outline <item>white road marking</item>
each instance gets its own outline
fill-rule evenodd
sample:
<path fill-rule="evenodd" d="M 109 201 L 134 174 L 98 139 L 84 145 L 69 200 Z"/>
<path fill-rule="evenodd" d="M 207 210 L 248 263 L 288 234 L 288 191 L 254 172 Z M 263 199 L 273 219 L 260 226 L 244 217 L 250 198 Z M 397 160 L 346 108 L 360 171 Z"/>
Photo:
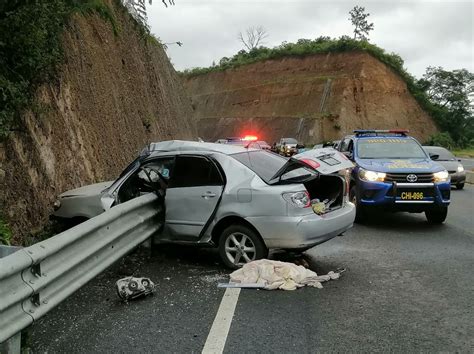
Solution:
<path fill-rule="evenodd" d="M 223 352 L 226 341 L 229 331 L 240 292 L 241 288 L 227 288 L 224 294 L 217 313 L 208 336 L 202 352 L 204 354 L 215 354 Z"/>

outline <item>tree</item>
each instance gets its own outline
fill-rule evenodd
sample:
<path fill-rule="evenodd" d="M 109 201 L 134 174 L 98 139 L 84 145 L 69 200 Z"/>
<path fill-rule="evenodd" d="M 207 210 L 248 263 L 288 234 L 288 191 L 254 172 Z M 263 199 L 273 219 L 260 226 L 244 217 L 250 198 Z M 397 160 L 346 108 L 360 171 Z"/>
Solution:
<path fill-rule="evenodd" d="M 248 51 L 252 51 L 254 49 L 259 47 L 259 45 L 263 44 L 264 39 L 268 37 L 267 31 L 261 26 L 253 26 L 246 29 L 245 35 L 241 32 L 239 32 L 238 39 L 245 47 Z"/>
<path fill-rule="evenodd" d="M 474 94 L 474 74 L 465 69 L 449 71 L 445 70 L 441 67 L 428 67 L 425 73 L 421 79 L 417 81 L 417 86 L 426 93 L 431 102 L 434 104 L 438 112 L 438 120 L 441 128 L 449 133 L 454 140 L 459 145 L 467 145 L 474 137 L 474 101 L 472 98 Z"/>
<path fill-rule="evenodd" d="M 368 36 L 370 31 L 374 30 L 374 23 L 368 23 L 367 19 L 370 14 L 365 12 L 365 8 L 360 6 L 355 6 L 349 13 L 351 22 L 354 26 L 354 39 L 365 40 L 363 41 L 368 41 Z"/>

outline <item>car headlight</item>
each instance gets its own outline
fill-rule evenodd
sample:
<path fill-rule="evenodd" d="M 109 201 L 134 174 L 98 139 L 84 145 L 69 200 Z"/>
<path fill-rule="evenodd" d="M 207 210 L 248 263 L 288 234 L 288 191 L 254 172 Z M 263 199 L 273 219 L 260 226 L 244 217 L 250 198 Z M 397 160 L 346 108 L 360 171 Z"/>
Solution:
<path fill-rule="evenodd" d="M 359 168 L 359 178 L 362 180 L 372 182 L 383 182 L 386 176 L 386 173 L 365 170 L 361 168 L 360 170 Z"/>
<path fill-rule="evenodd" d="M 445 182 L 449 180 L 449 174 L 445 169 L 444 171 L 440 171 L 433 174 L 433 175 L 435 182 Z"/>
<path fill-rule="evenodd" d="M 460 163 L 457 168 L 458 173 L 459 172 L 463 172 L 464 170 L 464 168 Z"/>
<path fill-rule="evenodd" d="M 61 206 L 61 202 L 60 200 L 56 200 L 53 205 L 53 207 L 55 211 L 59 209 Z"/>

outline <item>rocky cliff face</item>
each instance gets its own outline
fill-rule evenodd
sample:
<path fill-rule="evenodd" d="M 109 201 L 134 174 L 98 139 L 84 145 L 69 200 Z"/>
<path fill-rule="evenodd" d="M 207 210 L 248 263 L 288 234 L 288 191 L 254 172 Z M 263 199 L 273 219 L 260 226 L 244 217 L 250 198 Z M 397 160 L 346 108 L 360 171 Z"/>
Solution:
<path fill-rule="evenodd" d="M 434 122 L 421 108 L 407 89 L 405 82 L 387 66 L 370 55 L 362 52 L 332 54 L 308 56 L 304 58 L 289 58 L 260 62 L 221 72 L 214 72 L 184 79 L 185 85 L 192 99 L 195 119 L 198 125 L 198 132 L 201 137 L 212 141 L 218 138 L 252 133 L 271 143 L 283 137 L 294 137 L 305 143 L 314 143 L 336 139 L 357 129 L 383 129 L 408 128 L 415 137 L 424 140 L 437 131 Z"/>
<path fill-rule="evenodd" d="M 1 203 L 3 213 L 15 234 L 14 242 L 19 243 L 23 236 L 46 222 L 56 195 L 71 188 L 94 182 L 113 179 L 148 142 L 174 138 L 189 139 L 197 137 L 194 122 L 190 119 L 192 114 L 190 102 L 185 94 L 181 83 L 161 46 L 154 42 L 143 38 L 135 24 L 124 10 L 114 7 L 114 2 L 110 1 L 120 32 L 114 35 L 111 25 L 96 15 L 86 16 L 75 15 L 71 20 L 63 39 L 65 62 L 58 76 L 57 82 L 41 87 L 37 94 L 37 107 L 24 115 L 24 130 L 13 133 L 0 149 L 0 169 L 5 172 L 0 177 L 2 185 Z"/>

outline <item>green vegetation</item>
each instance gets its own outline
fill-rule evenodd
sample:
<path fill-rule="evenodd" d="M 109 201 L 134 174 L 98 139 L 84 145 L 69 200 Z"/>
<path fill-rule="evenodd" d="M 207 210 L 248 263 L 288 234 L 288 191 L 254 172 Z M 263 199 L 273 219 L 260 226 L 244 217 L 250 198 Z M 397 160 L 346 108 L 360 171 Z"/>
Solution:
<path fill-rule="evenodd" d="M 434 136 L 429 140 L 438 140 L 438 144 L 449 148 L 474 146 L 474 103 L 470 97 L 474 94 L 474 74 L 465 69 L 449 71 L 445 70 L 441 67 L 428 67 L 425 74 L 417 83 L 418 87 L 424 92 L 432 106 L 434 112 L 433 116 L 436 120 L 443 133 Z"/>
<path fill-rule="evenodd" d="M 395 53 L 388 53 L 380 47 L 363 40 L 355 40 L 345 35 L 337 39 L 326 37 L 320 37 L 314 40 L 306 39 L 301 39 L 294 43 L 285 43 L 273 48 L 259 47 L 248 52 L 241 50 L 231 58 L 223 57 L 218 64 L 207 68 L 197 68 L 186 70 L 181 74 L 189 77 L 236 68 L 252 63 L 286 57 L 304 57 L 309 55 L 348 52 L 365 52 L 378 59 L 389 67 L 404 80 L 410 93 L 414 96 L 420 105 L 434 120 L 442 131 L 447 132 L 451 139 L 455 141 L 455 146 L 463 147 L 473 145 L 474 137 L 474 118 L 471 110 L 466 108 L 467 97 L 469 94 L 468 87 L 473 88 L 472 74 L 462 70 L 451 72 L 447 72 L 438 67 L 439 75 L 431 72 L 428 77 L 418 80 L 406 71 L 403 59 Z M 453 86 L 457 88 L 456 95 L 451 95 L 450 99 L 452 104 L 447 105 L 443 102 L 434 99 L 427 90 L 432 89 L 441 91 L 444 86 L 448 93 Z M 459 75 L 448 75 L 457 72 L 462 72 L 465 85 L 459 84 Z M 447 82 L 451 84 L 447 86 L 442 85 Z"/>
<path fill-rule="evenodd" d="M 84 14 L 95 12 L 111 23 L 114 30 L 117 34 L 118 29 L 111 9 L 101 0 L 66 0 L 28 1 L 12 0 L 0 4 L 0 139 L 4 138 L 13 130 L 21 130 L 20 114 L 23 110 L 32 106 L 32 101 L 35 91 L 40 84 L 54 80 L 59 65 L 62 61 L 61 35 L 71 15 L 76 12 Z"/>
<path fill-rule="evenodd" d="M 374 29 L 374 23 L 368 23 L 367 18 L 371 15 L 365 12 L 365 8 L 360 6 L 355 6 L 349 13 L 351 22 L 354 27 L 354 39 L 364 40 L 368 40 L 368 36 L 370 31 Z"/>
<path fill-rule="evenodd" d="M 7 223 L 1 218 L 0 219 L 0 245 L 10 245 L 11 243 L 12 233 Z"/>
<path fill-rule="evenodd" d="M 460 149 L 458 149 L 452 150 L 453 154 L 455 154 L 455 156 L 461 157 L 465 157 L 474 158 L 474 147 L 470 147 L 472 148 Z"/>
<path fill-rule="evenodd" d="M 426 145 L 437 146 L 442 146 L 447 148 L 450 149 L 454 148 L 456 145 L 454 141 L 451 137 L 449 133 L 445 132 L 440 132 L 442 133 L 437 133 L 432 135 L 429 139 L 429 140 L 425 142 Z"/>

